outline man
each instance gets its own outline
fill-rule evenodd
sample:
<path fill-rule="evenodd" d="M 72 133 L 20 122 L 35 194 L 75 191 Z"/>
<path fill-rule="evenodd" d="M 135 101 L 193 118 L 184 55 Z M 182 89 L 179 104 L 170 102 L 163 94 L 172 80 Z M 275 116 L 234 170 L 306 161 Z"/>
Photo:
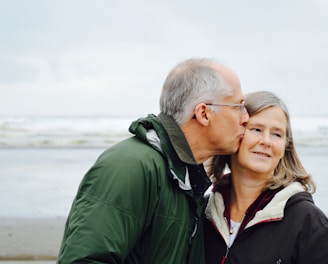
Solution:
<path fill-rule="evenodd" d="M 106 150 L 87 173 L 81 183 L 66 224 L 63 240 L 58 258 L 58 263 L 166 263 L 203 263 L 203 233 L 200 215 L 202 210 L 203 194 L 210 184 L 202 163 L 214 155 L 234 153 L 237 149 L 245 130 L 244 124 L 250 119 L 245 108 L 239 80 L 235 73 L 225 66 L 208 59 L 190 59 L 179 64 L 170 72 L 165 81 L 160 98 L 160 114 L 138 119 L 131 124 L 129 130 L 134 136 L 123 141 Z"/>

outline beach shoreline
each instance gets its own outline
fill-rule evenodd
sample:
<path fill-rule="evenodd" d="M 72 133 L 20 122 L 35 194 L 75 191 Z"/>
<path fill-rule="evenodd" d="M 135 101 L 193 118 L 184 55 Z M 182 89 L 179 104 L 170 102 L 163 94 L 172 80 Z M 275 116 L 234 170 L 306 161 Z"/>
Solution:
<path fill-rule="evenodd" d="M 43 260 L 55 262 L 57 257 L 64 230 L 66 218 L 62 217 L 33 218 L 18 217 L 14 218 L 4 218 L 0 219 L 0 261 L 32 261 Z"/>

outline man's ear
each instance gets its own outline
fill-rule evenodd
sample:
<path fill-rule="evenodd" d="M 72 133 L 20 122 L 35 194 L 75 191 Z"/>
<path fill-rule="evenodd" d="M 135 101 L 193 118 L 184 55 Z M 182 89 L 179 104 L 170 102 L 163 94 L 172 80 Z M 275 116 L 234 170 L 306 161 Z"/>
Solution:
<path fill-rule="evenodd" d="M 208 126 L 209 121 L 209 117 L 208 115 L 209 113 L 208 108 L 205 103 L 201 103 L 197 105 L 194 110 L 194 115 L 197 121 L 203 125 L 204 126 Z"/>

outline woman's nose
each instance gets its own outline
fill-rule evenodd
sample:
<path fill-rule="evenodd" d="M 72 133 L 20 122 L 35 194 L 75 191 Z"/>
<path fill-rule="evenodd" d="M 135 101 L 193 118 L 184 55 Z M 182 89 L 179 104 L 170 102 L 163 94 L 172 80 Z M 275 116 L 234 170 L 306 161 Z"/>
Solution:
<path fill-rule="evenodd" d="M 261 144 L 267 146 L 271 147 L 272 146 L 272 142 L 270 133 L 264 133 L 266 132 L 262 133 L 262 136 L 260 142 Z"/>

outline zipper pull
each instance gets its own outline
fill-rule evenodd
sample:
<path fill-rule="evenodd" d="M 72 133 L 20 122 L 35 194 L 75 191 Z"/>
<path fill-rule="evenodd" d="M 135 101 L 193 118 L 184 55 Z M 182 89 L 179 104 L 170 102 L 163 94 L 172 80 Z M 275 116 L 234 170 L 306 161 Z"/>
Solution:
<path fill-rule="evenodd" d="M 190 237 L 189 238 L 189 245 L 191 246 L 193 239 L 197 231 L 198 227 L 198 218 L 196 217 L 194 217 L 194 228 L 192 233 Z"/>
<path fill-rule="evenodd" d="M 228 253 L 229 253 L 229 248 L 227 247 L 225 255 L 223 256 L 221 260 L 221 264 L 224 264 L 226 262 Z"/>

